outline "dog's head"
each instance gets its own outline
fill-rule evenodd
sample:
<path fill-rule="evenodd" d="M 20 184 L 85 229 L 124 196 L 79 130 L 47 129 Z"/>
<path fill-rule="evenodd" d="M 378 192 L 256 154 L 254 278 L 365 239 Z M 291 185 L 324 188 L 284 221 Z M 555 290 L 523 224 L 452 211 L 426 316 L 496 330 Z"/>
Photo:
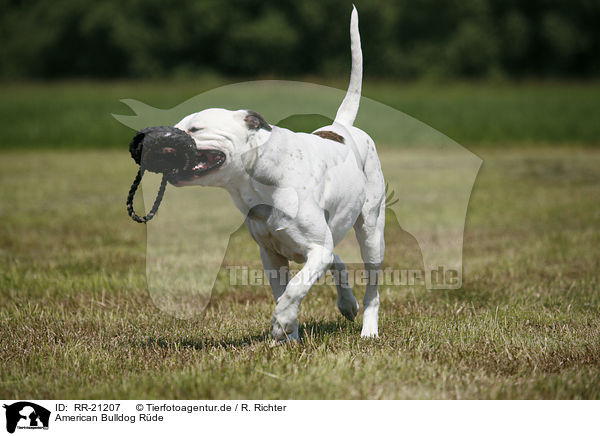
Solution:
<path fill-rule="evenodd" d="M 175 180 L 170 180 L 173 185 L 180 186 L 200 185 L 209 186 L 225 186 L 230 184 L 237 178 L 245 174 L 243 156 L 254 148 L 267 141 L 271 133 L 272 128 L 259 113 L 249 110 L 228 111 L 230 110 L 213 108 L 189 115 L 177 123 L 175 127 L 187 133 L 194 140 L 197 151 L 197 163 L 191 172 L 181 173 Z"/>

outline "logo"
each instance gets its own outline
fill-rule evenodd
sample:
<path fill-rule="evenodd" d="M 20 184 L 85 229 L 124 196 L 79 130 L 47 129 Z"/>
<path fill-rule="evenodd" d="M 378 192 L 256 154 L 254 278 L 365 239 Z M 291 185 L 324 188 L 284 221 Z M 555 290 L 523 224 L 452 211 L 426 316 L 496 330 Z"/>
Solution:
<path fill-rule="evenodd" d="M 14 433 L 16 429 L 48 429 L 50 416 L 51 412 L 45 408 L 31 402 L 20 401 L 9 405 L 2 405 L 6 410 L 6 428 L 9 433 Z"/>

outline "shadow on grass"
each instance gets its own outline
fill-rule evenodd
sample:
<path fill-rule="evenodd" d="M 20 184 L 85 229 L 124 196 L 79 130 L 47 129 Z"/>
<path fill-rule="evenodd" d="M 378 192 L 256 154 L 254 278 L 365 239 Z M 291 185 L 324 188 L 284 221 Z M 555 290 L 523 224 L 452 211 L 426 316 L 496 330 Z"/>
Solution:
<path fill-rule="evenodd" d="M 186 349 L 203 350 L 213 348 L 232 348 L 252 346 L 258 343 L 263 343 L 270 340 L 270 336 L 267 332 L 261 334 L 249 335 L 239 338 L 224 338 L 222 339 L 212 338 L 190 339 L 192 338 L 169 339 L 150 337 L 146 340 L 141 342 L 141 347 L 146 348 L 161 347 L 161 348 L 177 350 Z"/>
<path fill-rule="evenodd" d="M 361 322 L 350 322 L 340 317 L 336 320 L 322 321 L 311 321 L 303 323 L 302 324 L 299 329 L 300 338 L 305 338 L 309 337 L 313 339 L 322 339 L 326 336 L 340 334 L 359 334 L 360 332 Z"/>
<path fill-rule="evenodd" d="M 143 348 L 151 348 L 158 347 L 170 350 L 177 350 L 186 349 L 201 350 L 213 348 L 238 348 L 273 342 L 271 335 L 269 330 L 260 334 L 248 335 L 238 338 L 233 338 L 229 337 L 220 339 L 216 338 L 205 338 L 193 339 L 189 338 L 171 339 L 167 339 L 158 337 L 150 337 L 138 344 Z M 299 329 L 301 340 L 310 336 L 311 340 L 318 339 L 322 339 L 328 335 L 334 335 L 337 333 L 358 334 L 360 325 L 361 324 L 351 323 L 340 318 L 339 320 L 331 321 L 315 321 L 303 323 Z"/>

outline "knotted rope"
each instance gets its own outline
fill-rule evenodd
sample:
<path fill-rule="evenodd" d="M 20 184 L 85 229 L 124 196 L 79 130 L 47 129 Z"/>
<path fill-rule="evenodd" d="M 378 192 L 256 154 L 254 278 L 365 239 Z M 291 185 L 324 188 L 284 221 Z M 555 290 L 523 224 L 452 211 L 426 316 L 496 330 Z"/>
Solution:
<path fill-rule="evenodd" d="M 154 217 L 158 209 L 163 198 L 167 182 L 167 177 L 164 172 L 163 175 L 160 187 L 157 196 L 149 213 L 142 217 L 139 216 L 135 213 L 133 205 L 135 194 L 140 184 L 145 170 L 140 167 L 129 191 L 126 203 L 128 214 L 133 220 L 139 223 L 146 223 Z"/>

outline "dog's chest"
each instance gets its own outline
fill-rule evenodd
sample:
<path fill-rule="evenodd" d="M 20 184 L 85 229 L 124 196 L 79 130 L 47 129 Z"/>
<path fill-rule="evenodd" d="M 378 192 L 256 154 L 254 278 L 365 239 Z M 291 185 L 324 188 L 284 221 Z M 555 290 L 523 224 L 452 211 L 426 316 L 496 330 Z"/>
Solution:
<path fill-rule="evenodd" d="M 275 207 L 262 204 L 254 207 L 250 210 L 246 219 L 246 224 L 249 231 L 255 241 L 262 247 L 272 252 L 277 253 L 286 258 L 300 263 L 306 261 L 306 254 L 308 247 L 306 239 L 293 223 L 293 219 L 281 210 Z"/>

